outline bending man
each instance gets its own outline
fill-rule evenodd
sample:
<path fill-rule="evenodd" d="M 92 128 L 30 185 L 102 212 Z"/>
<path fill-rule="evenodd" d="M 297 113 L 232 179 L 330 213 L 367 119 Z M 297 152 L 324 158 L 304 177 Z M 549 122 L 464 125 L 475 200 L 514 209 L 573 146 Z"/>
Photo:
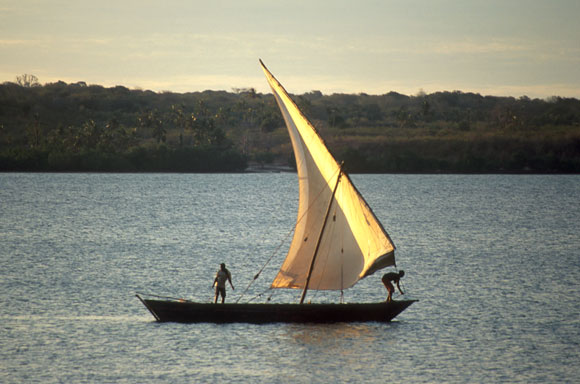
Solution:
<path fill-rule="evenodd" d="M 383 274 L 382 281 L 386 288 L 388 292 L 388 295 L 387 302 L 391 302 L 392 300 L 392 293 L 393 293 L 395 289 L 392 283 L 390 282 L 395 282 L 398 289 L 401 294 L 404 294 L 401 289 L 399 283 L 400 279 L 404 276 L 404 271 L 400 269 L 399 273 L 391 272 L 388 273 L 384 275 Z"/>

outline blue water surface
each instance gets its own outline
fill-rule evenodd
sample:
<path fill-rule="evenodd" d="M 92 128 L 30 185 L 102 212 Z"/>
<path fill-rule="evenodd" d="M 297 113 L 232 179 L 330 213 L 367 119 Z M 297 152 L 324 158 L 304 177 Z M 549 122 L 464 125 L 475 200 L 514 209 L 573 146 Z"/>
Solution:
<path fill-rule="evenodd" d="M 236 301 L 269 258 L 260 278 L 246 291 L 242 301 L 296 302 L 300 293 L 292 290 L 271 291 L 267 289 L 285 255 L 298 208 L 296 174 L 0 174 L 0 383 L 184 383 L 201 382 L 280 383 L 377 382 L 515 383 L 578 382 L 580 371 L 580 177 L 568 175 L 352 175 L 353 180 L 396 243 L 398 267 L 406 271 L 403 297 L 420 300 L 389 324 L 275 325 L 158 324 L 134 295 L 141 292 L 206 301 L 213 300 L 211 285 L 220 262 L 226 262 L 234 277 L 235 291 L 228 290 L 228 301 Z M 344 292 L 344 301 L 384 301 L 386 292 L 377 273 Z M 310 301 L 341 301 L 340 292 L 311 292 Z"/>

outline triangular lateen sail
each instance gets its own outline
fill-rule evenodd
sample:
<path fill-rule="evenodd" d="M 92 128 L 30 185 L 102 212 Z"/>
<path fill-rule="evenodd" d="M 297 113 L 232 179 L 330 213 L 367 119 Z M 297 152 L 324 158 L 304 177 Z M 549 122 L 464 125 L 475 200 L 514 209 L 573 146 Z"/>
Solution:
<path fill-rule="evenodd" d="M 308 289 L 337 290 L 351 287 L 359 280 L 384 267 L 395 265 L 394 252 L 394 244 L 368 205 L 356 189 L 346 174 L 342 174 L 337 187 L 340 170 L 340 166 L 331 154 L 313 126 L 301 112 L 282 86 L 260 60 L 263 69 L 283 116 L 291 138 L 296 160 L 299 183 L 299 204 L 297 222 L 293 238 L 286 259 L 272 284 L 272 288 L 304 288 L 307 276 L 327 210 L 330 203 L 330 212 L 313 267 Z M 330 201 L 335 185 L 337 190 L 334 199 Z"/>

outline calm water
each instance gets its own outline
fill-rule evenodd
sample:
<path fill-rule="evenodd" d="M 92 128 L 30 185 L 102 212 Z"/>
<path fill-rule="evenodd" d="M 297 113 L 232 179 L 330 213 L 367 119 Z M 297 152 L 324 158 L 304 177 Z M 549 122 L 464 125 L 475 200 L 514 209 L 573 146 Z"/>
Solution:
<path fill-rule="evenodd" d="M 0 174 L 0 383 L 86 383 L 299 382 L 407 382 L 548 383 L 577 382 L 580 375 L 580 176 L 353 175 L 352 177 L 398 246 L 397 265 L 406 271 L 403 287 L 407 297 L 421 300 L 389 324 L 288 325 L 191 325 L 157 324 L 133 294 L 143 292 L 208 301 L 212 298 L 211 284 L 219 263 L 225 261 L 233 274 L 236 291 L 228 290 L 228 301 L 235 301 L 267 259 L 273 259 L 242 300 L 262 301 L 273 293 L 272 301 L 297 301 L 300 292 L 266 290 L 285 254 L 297 207 L 297 183 L 295 174 L 192 175 Z M 386 298 L 378 273 L 345 292 L 345 301 L 374 301 Z M 312 301 L 339 301 L 340 293 L 310 295 Z"/>

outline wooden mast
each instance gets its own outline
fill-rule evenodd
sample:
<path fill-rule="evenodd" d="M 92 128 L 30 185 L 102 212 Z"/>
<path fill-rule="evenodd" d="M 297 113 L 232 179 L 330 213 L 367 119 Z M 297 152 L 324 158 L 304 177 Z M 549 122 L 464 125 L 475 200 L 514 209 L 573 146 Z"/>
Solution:
<path fill-rule="evenodd" d="M 307 291 L 316 258 L 320 245 L 322 237 L 324 233 L 327 221 L 330 214 L 331 208 L 342 174 L 342 162 L 339 167 L 339 172 L 336 183 L 333 190 L 326 212 L 323 224 L 317 242 L 316 246 L 309 269 L 307 276 L 306 282 L 300 300 L 300 304 L 303 304 Z"/>

